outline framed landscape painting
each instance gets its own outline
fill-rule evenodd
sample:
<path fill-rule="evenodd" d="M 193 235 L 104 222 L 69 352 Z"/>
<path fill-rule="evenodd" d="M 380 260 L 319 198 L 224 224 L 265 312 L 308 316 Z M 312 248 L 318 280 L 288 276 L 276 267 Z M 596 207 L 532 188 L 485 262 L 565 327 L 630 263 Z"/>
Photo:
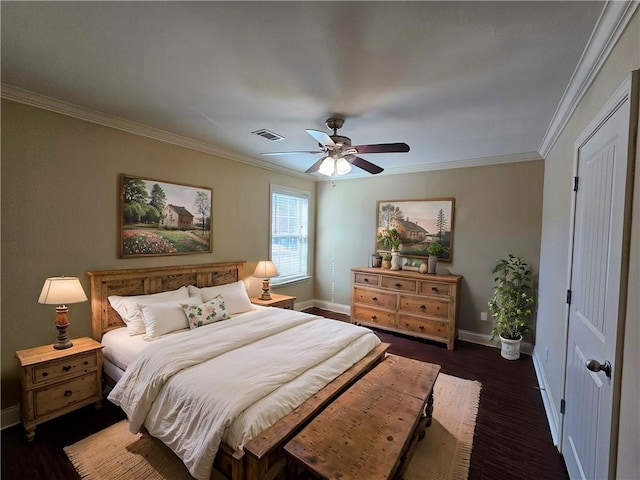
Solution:
<path fill-rule="evenodd" d="M 437 198 L 437 199 L 415 200 L 386 200 L 377 202 L 377 216 L 376 245 L 377 249 L 386 249 L 380 245 L 380 239 L 391 234 L 399 240 L 399 252 L 404 257 L 425 258 L 429 256 L 427 249 L 430 243 L 439 242 L 444 249 L 438 256 L 440 262 L 452 262 L 453 256 L 453 242 L 455 198 Z"/>
<path fill-rule="evenodd" d="M 132 257 L 174 255 L 212 252 L 211 214 L 212 210 L 212 188 L 173 183 L 146 178 L 120 174 L 120 258 Z"/>

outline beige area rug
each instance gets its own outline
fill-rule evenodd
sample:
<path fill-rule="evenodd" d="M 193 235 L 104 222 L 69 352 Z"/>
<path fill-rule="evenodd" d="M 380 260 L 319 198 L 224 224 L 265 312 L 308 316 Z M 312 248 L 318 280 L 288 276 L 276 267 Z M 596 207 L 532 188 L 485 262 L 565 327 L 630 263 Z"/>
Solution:
<path fill-rule="evenodd" d="M 426 431 L 426 436 L 418 445 L 404 476 L 405 480 L 449 480 L 466 479 L 468 474 L 481 386 L 479 382 L 465 380 L 440 373 L 434 388 L 434 416 L 432 424 Z M 122 421 L 64 449 L 79 475 L 86 480 L 179 480 L 192 478 L 180 460 L 163 444 L 147 435 L 129 433 L 127 421 Z"/>

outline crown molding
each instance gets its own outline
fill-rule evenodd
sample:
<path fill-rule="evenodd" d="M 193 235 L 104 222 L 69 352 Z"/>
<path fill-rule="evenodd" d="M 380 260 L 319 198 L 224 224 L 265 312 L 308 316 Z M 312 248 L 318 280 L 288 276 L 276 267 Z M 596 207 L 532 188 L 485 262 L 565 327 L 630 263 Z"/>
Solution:
<path fill-rule="evenodd" d="M 211 144 L 195 140 L 117 117 L 96 111 L 32 92 L 12 85 L 1 84 L 0 96 L 5 99 L 21 103 L 93 123 L 186 148 L 222 158 L 268 170 L 286 174 L 309 180 L 310 176 L 271 164 L 267 164 L 251 157 L 241 155 L 222 149 Z"/>
<path fill-rule="evenodd" d="M 605 5 L 596 25 L 561 99 L 538 150 L 543 158 L 546 158 L 574 112 L 576 108 L 605 62 L 639 5 L 638 0 L 632 1 L 608 1 Z"/>

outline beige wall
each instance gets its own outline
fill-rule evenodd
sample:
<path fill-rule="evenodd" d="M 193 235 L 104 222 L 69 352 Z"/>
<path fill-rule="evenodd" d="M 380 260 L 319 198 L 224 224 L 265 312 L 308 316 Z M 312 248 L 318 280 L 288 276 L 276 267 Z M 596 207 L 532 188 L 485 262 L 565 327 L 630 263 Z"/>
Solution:
<path fill-rule="evenodd" d="M 489 334 L 492 323 L 480 321 L 480 311 L 486 311 L 492 288 L 491 270 L 497 258 L 513 253 L 526 259 L 537 274 L 541 230 L 542 184 L 544 172 L 543 160 L 519 163 L 445 170 L 439 171 L 358 179 L 319 183 L 317 190 L 318 213 L 317 217 L 315 298 L 340 305 L 350 305 L 350 268 L 360 266 L 367 266 L 375 246 L 376 214 L 376 202 L 382 200 L 423 199 L 445 197 L 455 197 L 454 255 L 452 264 L 439 264 L 439 269 L 448 268 L 450 272 L 464 276 L 461 289 L 459 329 Z"/>
<path fill-rule="evenodd" d="M 558 414 L 563 391 L 562 376 L 562 365 L 565 349 L 565 325 L 569 235 L 571 230 L 570 215 L 572 193 L 570 188 L 574 157 L 574 142 L 632 70 L 640 68 L 640 16 L 637 11 L 615 48 L 573 114 L 567 125 L 545 160 L 544 199 L 540 267 L 540 284 L 535 356 L 542 369 L 546 382 L 545 388 L 554 410 Z M 620 425 L 620 454 L 618 458 L 618 478 L 640 478 L 639 417 L 640 403 L 637 353 L 635 366 L 624 364 Z M 625 335 L 625 358 L 634 359 L 631 352 L 639 349 L 637 303 L 634 316 L 629 316 L 627 321 L 629 336 Z M 631 270 L 636 272 L 629 285 L 629 303 L 637 302 L 639 290 L 637 273 L 639 259 L 637 253 L 631 257 Z M 638 223 L 640 212 L 634 211 L 634 245 L 638 245 Z M 543 351 L 549 348 L 548 362 L 543 361 Z M 640 191 L 637 180 L 635 190 L 637 196 Z"/>
<path fill-rule="evenodd" d="M 90 290 L 86 272 L 91 270 L 243 260 L 248 262 L 245 275 L 250 276 L 257 261 L 268 256 L 269 208 L 269 184 L 274 183 L 311 192 L 311 205 L 315 211 L 315 187 L 313 182 L 231 161 L 16 103 L 2 100 L 2 198 L 1 319 L 2 409 L 19 402 L 19 370 L 13 353 L 17 350 L 54 342 L 57 333 L 53 326 L 55 312 L 53 306 L 37 304 L 37 300 L 45 278 L 60 275 L 79 276 L 88 295 Z M 211 187 L 213 191 L 213 253 L 149 258 L 118 259 L 118 177 L 122 173 Z M 70 337 L 90 336 L 90 304 L 86 303 L 70 305 Z M 307 280 L 274 291 L 296 295 L 299 301 L 312 300 L 312 280 Z"/>

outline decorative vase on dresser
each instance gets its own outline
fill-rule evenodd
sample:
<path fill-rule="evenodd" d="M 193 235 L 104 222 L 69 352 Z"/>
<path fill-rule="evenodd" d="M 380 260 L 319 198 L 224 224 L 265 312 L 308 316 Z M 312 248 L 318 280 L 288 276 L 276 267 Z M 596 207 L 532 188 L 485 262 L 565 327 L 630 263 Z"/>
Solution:
<path fill-rule="evenodd" d="M 445 343 L 448 349 L 452 351 L 457 335 L 457 324 L 460 284 L 463 277 L 455 275 L 426 275 L 411 271 L 382 270 L 362 267 L 352 269 L 351 322 L 385 330 L 396 332 Z"/>

